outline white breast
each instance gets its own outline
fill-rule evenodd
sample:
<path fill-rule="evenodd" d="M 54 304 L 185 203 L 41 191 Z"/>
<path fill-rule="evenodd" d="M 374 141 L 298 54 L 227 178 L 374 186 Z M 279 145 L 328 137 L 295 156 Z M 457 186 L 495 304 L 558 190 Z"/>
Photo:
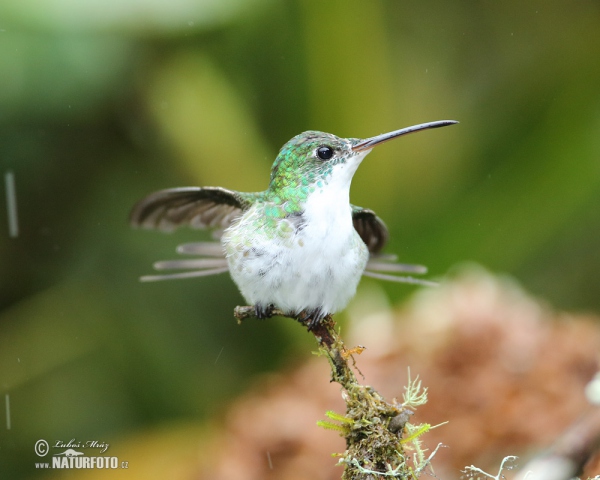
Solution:
<path fill-rule="evenodd" d="M 334 313 L 344 308 L 354 295 L 368 259 L 368 250 L 353 227 L 349 195 L 350 181 L 357 165 L 340 164 L 336 166 L 328 182 L 311 194 L 305 203 L 301 225 L 286 238 L 276 238 L 261 235 L 260 227 L 253 231 L 247 226 L 256 223 L 256 212 L 248 211 L 239 224 L 232 226 L 223 237 L 232 277 L 249 304 L 273 305 L 287 312 L 298 313 L 304 310 L 322 309 L 326 313 Z M 230 244 L 234 238 L 237 246 Z"/>

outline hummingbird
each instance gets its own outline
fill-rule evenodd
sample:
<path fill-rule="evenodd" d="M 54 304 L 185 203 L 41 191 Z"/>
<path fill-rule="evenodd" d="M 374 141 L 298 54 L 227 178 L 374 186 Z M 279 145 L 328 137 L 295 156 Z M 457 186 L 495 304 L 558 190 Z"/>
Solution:
<path fill-rule="evenodd" d="M 387 226 L 373 211 L 349 203 L 349 193 L 352 179 L 359 165 L 375 146 L 407 134 L 459 123 L 451 119 L 420 124 L 364 139 L 339 137 L 318 131 L 306 131 L 292 138 L 280 150 L 272 166 L 268 188 L 261 192 L 240 192 L 218 187 L 185 187 L 165 189 L 151 194 L 139 201 L 132 209 L 129 220 L 132 226 L 169 232 L 183 226 L 199 229 L 213 229 L 216 241 L 183 244 L 176 248 L 179 254 L 200 256 L 195 258 L 161 261 L 154 263 L 155 270 L 181 270 L 175 273 L 142 276 L 142 281 L 190 278 L 229 272 L 245 300 L 253 307 L 257 318 L 267 318 L 274 307 L 306 323 L 311 330 L 326 316 L 343 310 L 355 294 L 362 275 L 393 281 L 429 285 L 434 283 L 396 274 L 401 272 L 419 274 L 427 272 L 424 266 L 397 263 L 395 256 L 380 254 L 389 237 Z"/>

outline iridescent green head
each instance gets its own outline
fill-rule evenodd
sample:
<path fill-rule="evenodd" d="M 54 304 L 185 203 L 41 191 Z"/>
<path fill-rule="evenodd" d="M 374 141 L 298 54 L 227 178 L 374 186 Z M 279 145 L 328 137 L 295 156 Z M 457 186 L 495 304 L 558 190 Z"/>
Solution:
<path fill-rule="evenodd" d="M 359 154 L 351 149 L 361 140 L 340 138 L 331 134 L 315 131 L 308 131 L 295 136 L 282 147 L 272 167 L 270 181 L 270 190 L 280 190 L 287 187 L 307 186 L 327 182 L 335 166 L 346 163 L 353 157 Z"/>
<path fill-rule="evenodd" d="M 278 195 L 282 194 L 287 197 L 292 191 L 298 202 L 315 190 L 333 182 L 340 188 L 349 188 L 352 177 L 364 157 L 377 145 L 403 135 L 431 128 L 436 128 L 457 123 L 456 121 L 447 120 L 421 124 L 390 132 L 366 139 L 346 138 L 341 138 L 331 134 L 315 131 L 306 131 L 294 137 L 282 147 L 272 167 L 269 191 Z"/>

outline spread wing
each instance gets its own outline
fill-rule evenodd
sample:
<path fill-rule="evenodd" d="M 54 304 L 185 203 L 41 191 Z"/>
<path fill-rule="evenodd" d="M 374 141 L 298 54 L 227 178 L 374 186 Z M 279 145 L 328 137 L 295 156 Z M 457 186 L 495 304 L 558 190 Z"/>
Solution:
<path fill-rule="evenodd" d="M 387 228 L 383 221 L 371 210 L 352 205 L 352 212 L 354 228 L 360 236 L 363 241 L 367 246 L 370 253 L 375 254 L 379 253 L 386 243 L 389 237 L 389 233 Z"/>
<path fill-rule="evenodd" d="M 382 280 L 406 283 L 410 283 L 430 286 L 438 284 L 434 282 L 396 275 L 399 273 L 404 273 L 423 274 L 427 272 L 427 268 L 420 265 L 398 263 L 396 255 L 382 255 L 380 252 L 387 242 L 389 235 L 388 229 L 383 221 L 371 210 L 352 205 L 352 212 L 354 228 L 368 248 L 370 255 L 366 268 L 362 275 L 373 277 Z"/>
<path fill-rule="evenodd" d="M 207 228 L 227 228 L 232 222 L 236 218 L 251 205 L 251 199 L 255 194 L 237 192 L 218 187 L 182 187 L 163 190 L 151 194 L 139 201 L 133 208 L 130 215 L 130 222 L 132 226 L 168 231 L 172 231 L 181 226 L 187 226 L 200 229 Z"/>
<path fill-rule="evenodd" d="M 225 229 L 251 205 L 257 194 L 236 192 L 217 187 L 183 187 L 158 191 L 144 198 L 135 205 L 130 215 L 130 221 L 133 226 L 166 231 L 172 231 L 181 226 L 188 226 L 194 228 L 214 228 Z M 433 282 L 395 275 L 400 272 L 421 274 L 426 272 L 426 268 L 421 266 L 396 263 L 396 256 L 382 255 L 378 254 L 387 242 L 389 234 L 387 228 L 383 222 L 373 211 L 352 205 L 353 226 L 369 249 L 370 258 L 364 275 L 390 281 L 431 285 Z M 148 275 L 141 278 L 142 281 L 151 281 L 188 278 L 212 275 L 228 271 L 228 265 L 218 242 L 199 242 L 180 246 L 177 253 L 201 256 L 199 258 L 163 261 L 154 263 L 155 270 L 179 270 L 179 273 Z"/>

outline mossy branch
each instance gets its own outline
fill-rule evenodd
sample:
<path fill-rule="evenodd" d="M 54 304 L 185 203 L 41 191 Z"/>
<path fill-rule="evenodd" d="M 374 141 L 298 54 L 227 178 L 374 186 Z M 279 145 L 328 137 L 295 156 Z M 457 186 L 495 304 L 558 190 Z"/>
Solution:
<path fill-rule="evenodd" d="M 339 383 L 344 391 L 343 397 L 346 403 L 346 414 L 342 415 L 328 412 L 327 416 L 341 424 L 324 421 L 318 422 L 321 427 L 338 431 L 346 440 L 346 451 L 342 454 L 339 463 L 345 467 L 342 478 L 346 480 L 373 479 L 378 476 L 392 478 L 416 478 L 429 464 L 437 449 L 428 457 L 425 457 L 418 437 L 432 427 L 428 425 L 418 425 L 405 428 L 412 413 L 409 409 L 426 402 L 426 390 L 422 390 L 418 377 L 413 381 L 409 379 L 404 404 L 389 403 L 371 387 L 359 383 L 348 361 L 353 353 L 362 351 L 363 347 L 347 350 L 331 315 L 326 316 L 320 323 L 308 329 L 310 319 L 304 315 L 290 316 L 277 309 L 271 309 L 270 316 L 281 316 L 295 319 L 306 327 L 315 337 L 319 346 L 319 354 L 327 358 L 330 364 L 332 381 Z M 256 318 L 254 306 L 237 306 L 234 313 L 239 323 L 249 318 Z M 412 458 L 421 460 L 409 462 L 410 457 L 404 451 L 409 448 L 417 452 Z"/>

